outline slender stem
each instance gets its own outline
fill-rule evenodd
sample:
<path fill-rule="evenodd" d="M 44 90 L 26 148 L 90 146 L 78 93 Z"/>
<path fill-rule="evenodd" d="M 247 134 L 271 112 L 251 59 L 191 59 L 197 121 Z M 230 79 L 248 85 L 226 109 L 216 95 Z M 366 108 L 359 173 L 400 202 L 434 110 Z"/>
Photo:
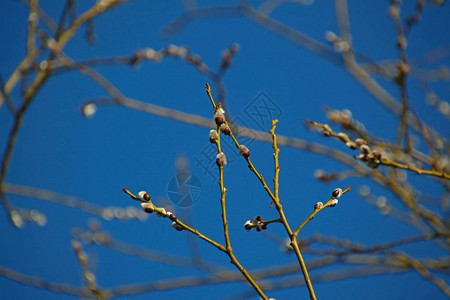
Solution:
<path fill-rule="evenodd" d="M 36 44 L 36 35 L 38 24 L 39 17 L 38 16 L 38 11 L 39 7 L 38 0 L 31 0 L 29 5 L 30 9 L 29 15 L 28 18 L 28 27 L 27 48 L 27 53 L 30 53 L 34 51 Z"/>
<path fill-rule="evenodd" d="M 278 181 L 280 168 L 278 158 L 279 153 L 279 149 L 277 145 L 277 138 L 275 133 L 276 125 L 279 120 L 272 120 L 272 127 L 269 132 L 272 136 L 273 142 L 275 170 L 274 179 L 274 196 L 273 201 L 278 212 L 279 213 L 281 222 L 284 226 L 289 236 L 290 240 L 290 244 L 294 251 L 299 262 L 302 272 L 305 281 L 308 289 L 311 300 L 315 300 L 316 298 L 315 294 L 310 277 L 309 276 L 308 271 L 297 242 L 297 236 L 293 234 L 285 216 L 282 206 L 279 199 L 279 185 Z"/>
<path fill-rule="evenodd" d="M 216 107 L 216 106 L 211 93 L 211 89 L 208 83 L 206 83 L 206 91 L 208 96 L 211 101 L 212 105 L 215 111 Z"/>
<path fill-rule="evenodd" d="M 260 181 L 266 191 L 272 200 L 273 202 L 275 198 L 275 196 L 270 189 L 264 179 L 263 175 L 258 172 L 252 163 L 250 159 L 251 158 L 245 157 L 246 161 L 247 161 L 248 167 L 256 176 Z M 239 149 L 240 144 L 238 142 L 231 130 L 230 128 L 230 136 L 234 142 L 235 144 L 237 149 Z"/>
<path fill-rule="evenodd" d="M 275 205 L 276 208 L 280 216 L 279 222 L 282 223 L 290 239 L 292 248 L 293 248 L 302 271 L 302 273 L 309 291 L 310 299 L 316 299 L 315 293 L 310 279 L 308 273 L 306 265 L 302 256 L 295 236 L 294 236 L 292 231 L 285 216 L 283 209 L 278 196 L 279 185 L 278 180 L 280 167 L 279 169 L 278 157 L 279 149 L 277 145 L 277 138 L 275 134 L 276 122 L 277 124 L 278 120 L 272 120 L 272 129 L 268 132 L 272 135 L 274 152 L 275 167 L 274 186 L 274 194 L 270 189 L 266 183 L 263 177 L 256 169 L 250 161 L 249 157 L 245 157 L 248 164 L 249 169 L 255 174 L 260 181 Z M 230 136 L 233 140 L 237 148 L 239 149 L 239 145 L 230 128 Z"/>
<path fill-rule="evenodd" d="M 264 300 L 268 300 L 268 297 L 264 293 L 259 286 L 246 270 L 239 262 L 235 256 L 232 249 L 229 235 L 228 226 L 228 222 L 226 214 L 226 204 L 225 200 L 226 194 L 227 189 L 224 188 L 224 182 L 223 165 L 218 163 L 219 173 L 219 185 L 221 196 L 220 200 L 222 213 L 221 212 L 226 249 L 224 252 L 229 256 L 230 262 L 236 266 L 237 268 L 247 280 L 254 289 Z M 216 144 L 218 153 L 222 153 L 220 140 L 221 134 L 220 125 L 217 125 L 218 140 L 214 143 Z M 210 99 L 215 111 L 218 107 L 216 106 L 210 91 L 210 86 L 206 83 L 206 91 Z M 225 122 L 226 126 L 228 124 Z"/>
<path fill-rule="evenodd" d="M 337 198 L 333 197 L 331 197 L 327 203 L 320 208 L 316 210 L 300 225 L 294 233 L 294 236 L 297 237 L 299 233 L 307 223 L 313 219 L 317 213 L 318 213 L 327 207 L 328 207 L 331 205 L 331 201 Z M 341 195 L 342 195 L 347 192 L 352 188 L 350 187 L 349 187 L 343 191 Z"/>
<path fill-rule="evenodd" d="M 226 215 L 226 207 L 225 202 L 226 190 L 223 185 L 223 166 L 220 166 L 219 169 L 220 176 L 219 180 L 219 184 L 221 192 L 221 197 L 222 219 L 223 227 L 226 246 L 226 252 L 230 259 L 232 264 L 234 264 L 256 291 L 264 300 L 268 300 L 268 299 L 258 285 L 246 270 L 239 262 L 235 256 L 232 249 L 230 240 L 229 235 L 228 227 L 228 223 Z"/>
<path fill-rule="evenodd" d="M 219 243 L 213 240 L 202 234 L 197 230 L 190 227 L 182 222 L 177 218 L 173 221 L 175 222 L 186 230 L 198 236 L 199 238 L 204 240 L 217 248 L 222 251 L 226 253 L 227 251 L 225 247 Z M 171 219 L 171 216 L 164 210 L 155 206 L 151 201 L 144 201 L 140 199 L 140 198 L 136 196 L 127 189 L 123 188 L 124 193 L 128 194 L 132 199 L 138 201 L 152 204 L 155 212 L 167 218 Z"/>

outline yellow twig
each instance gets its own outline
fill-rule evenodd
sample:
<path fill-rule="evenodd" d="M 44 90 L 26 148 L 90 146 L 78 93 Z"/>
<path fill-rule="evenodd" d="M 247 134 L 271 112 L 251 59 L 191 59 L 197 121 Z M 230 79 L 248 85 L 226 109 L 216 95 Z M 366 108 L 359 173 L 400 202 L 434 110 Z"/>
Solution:
<path fill-rule="evenodd" d="M 226 253 L 226 248 L 222 245 L 202 234 L 197 230 L 190 227 L 182 222 L 171 214 L 168 213 L 164 210 L 153 205 L 153 208 L 155 212 L 175 222 L 186 230 L 196 235 L 200 238 L 204 240 L 217 248 L 222 251 Z M 134 200 L 142 202 L 154 204 L 150 201 L 145 201 L 136 196 L 127 189 L 123 188 L 122 190 L 127 194 Z"/>
<path fill-rule="evenodd" d="M 320 208 L 316 210 L 300 225 L 294 233 L 295 236 L 298 236 L 299 233 L 307 223 L 313 219 L 317 213 L 318 213 L 325 208 L 330 206 L 332 200 L 336 199 L 335 197 L 331 197 L 327 203 L 325 204 Z M 341 195 L 342 195 L 351 189 L 351 187 L 349 187 L 343 191 Z"/>
<path fill-rule="evenodd" d="M 235 256 L 232 249 L 229 235 L 228 226 L 228 222 L 226 214 L 226 204 L 225 200 L 226 192 L 227 191 L 224 187 L 223 176 L 223 165 L 218 164 L 219 170 L 219 184 L 221 196 L 220 200 L 222 213 L 221 212 L 223 227 L 224 235 L 226 247 L 225 253 L 229 256 L 231 263 L 234 264 L 255 290 L 264 300 L 268 300 L 267 296 L 264 293 L 259 286 L 246 270 L 239 262 Z M 221 125 L 217 125 L 218 140 L 214 143 L 216 144 L 218 153 L 222 153 L 220 139 L 221 135 L 221 131 L 220 129 Z M 209 85 L 206 83 L 206 91 L 210 99 L 215 111 L 217 108 L 211 94 Z M 235 142 L 238 147 L 238 144 L 236 140 Z M 229 124 L 225 121 L 225 125 Z M 219 105 L 220 108 L 220 102 Z"/>
<path fill-rule="evenodd" d="M 206 83 L 206 92 L 209 98 L 210 99 L 214 109 L 215 111 L 216 107 L 215 103 L 211 94 L 211 89 L 208 83 Z"/>
<path fill-rule="evenodd" d="M 309 276 L 308 271 L 297 242 L 297 236 L 293 234 L 291 229 L 286 218 L 281 204 L 278 195 L 278 190 L 279 186 L 278 182 L 279 168 L 278 157 L 279 153 L 279 149 L 277 145 L 277 138 L 275 133 L 276 125 L 279 120 L 272 120 L 272 127 L 269 132 L 272 136 L 273 142 L 275 170 L 274 181 L 274 196 L 273 201 L 278 212 L 280 216 L 281 223 L 284 225 L 285 229 L 289 236 L 290 240 L 290 244 L 294 251 L 296 255 L 300 266 L 302 271 L 303 277 L 306 283 L 309 293 L 311 300 L 315 300 L 316 298 L 315 294 L 310 277 Z"/>

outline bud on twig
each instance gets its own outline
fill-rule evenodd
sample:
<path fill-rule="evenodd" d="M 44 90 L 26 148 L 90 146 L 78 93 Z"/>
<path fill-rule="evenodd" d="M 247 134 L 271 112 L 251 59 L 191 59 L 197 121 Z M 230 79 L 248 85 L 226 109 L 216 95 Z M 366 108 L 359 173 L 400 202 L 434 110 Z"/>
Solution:
<path fill-rule="evenodd" d="M 97 106 L 93 103 L 87 103 L 81 107 L 81 113 L 83 116 L 88 118 L 93 117 L 96 112 L 97 108 Z"/>
<path fill-rule="evenodd" d="M 318 210 L 322 208 L 323 207 L 323 203 L 321 202 L 317 202 L 314 206 L 314 210 Z"/>
<path fill-rule="evenodd" d="M 361 138 L 357 138 L 355 141 L 358 146 L 364 145 L 368 143 L 363 139 Z"/>
<path fill-rule="evenodd" d="M 342 194 L 342 189 L 340 188 L 336 188 L 332 193 L 332 197 L 335 198 L 339 198 Z"/>
<path fill-rule="evenodd" d="M 220 128 L 221 132 L 226 135 L 230 135 L 230 131 L 231 133 L 229 126 L 228 126 L 224 124 L 222 124 Z"/>
<path fill-rule="evenodd" d="M 210 130 L 209 136 L 209 140 L 211 143 L 215 143 L 217 142 L 219 138 L 218 134 L 216 130 Z"/>
<path fill-rule="evenodd" d="M 350 141 L 346 143 L 346 146 L 351 149 L 353 150 L 358 148 L 357 147 L 357 146 L 354 142 Z"/>
<path fill-rule="evenodd" d="M 221 153 L 217 154 L 216 159 L 216 163 L 219 167 L 223 166 L 227 164 L 227 159 L 224 153 L 223 152 L 219 152 Z"/>
<path fill-rule="evenodd" d="M 370 153 L 370 147 L 364 144 L 365 145 L 362 145 L 360 146 L 360 150 L 361 154 L 366 154 Z"/>
<path fill-rule="evenodd" d="M 257 224 L 260 222 L 264 221 L 263 220 L 261 216 L 257 216 L 252 219 L 252 223 L 256 225 Z"/>
<path fill-rule="evenodd" d="M 184 228 L 179 224 L 174 221 L 174 223 L 173 221 L 171 225 L 175 230 L 179 231 L 182 231 Z"/>
<path fill-rule="evenodd" d="M 252 224 L 253 223 L 249 220 L 247 220 L 244 225 L 244 229 L 247 231 L 251 231 L 253 229 Z"/>
<path fill-rule="evenodd" d="M 142 202 L 141 205 L 142 210 L 149 214 L 154 212 L 155 209 L 154 208 L 153 204 L 151 203 L 146 202 Z"/>
<path fill-rule="evenodd" d="M 220 125 L 224 123 L 225 121 L 225 111 L 221 108 L 220 107 L 215 111 L 214 115 L 214 119 L 217 125 Z"/>
<path fill-rule="evenodd" d="M 146 201 L 146 202 L 150 201 L 150 197 L 148 193 L 145 191 L 140 191 L 138 194 L 139 199 L 142 201 Z"/>
<path fill-rule="evenodd" d="M 256 227 L 256 230 L 259 232 L 263 230 L 266 230 L 267 228 L 267 224 L 261 223 L 257 226 L 259 227 Z"/>
<path fill-rule="evenodd" d="M 239 152 L 240 156 L 244 156 L 242 157 L 247 158 L 250 156 L 249 149 L 244 145 L 240 145 L 239 148 Z"/>
<path fill-rule="evenodd" d="M 263 223 L 263 218 L 260 216 L 255 216 L 251 221 L 249 220 L 246 221 L 244 225 L 244 229 L 247 231 L 252 231 L 250 230 L 254 229 L 259 232 L 267 229 L 267 224 Z"/>

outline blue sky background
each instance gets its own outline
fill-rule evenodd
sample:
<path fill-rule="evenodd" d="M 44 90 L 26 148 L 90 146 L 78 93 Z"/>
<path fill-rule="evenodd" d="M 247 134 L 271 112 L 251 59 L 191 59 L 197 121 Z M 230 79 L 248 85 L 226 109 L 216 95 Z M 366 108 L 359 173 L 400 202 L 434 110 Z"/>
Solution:
<path fill-rule="evenodd" d="M 100 206 L 138 207 L 139 203 L 133 201 L 120 190 L 124 187 L 135 193 L 147 189 L 156 205 L 163 205 L 168 183 L 177 172 L 175 161 L 182 155 L 189 161 L 191 173 L 200 180 L 202 188 L 201 198 L 191 209 L 193 226 L 223 244 L 218 185 L 195 162 L 205 147 L 209 147 L 207 128 L 202 128 L 119 107 L 100 107 L 93 119 L 86 119 L 79 114 L 80 107 L 86 100 L 108 96 L 102 89 L 78 73 L 70 72 L 52 77 L 37 95 L 24 120 L 6 179 L 7 183 L 27 185 L 77 197 Z M 362 121 L 367 130 L 382 138 L 392 140 L 396 133 L 397 118 L 391 114 L 341 68 L 254 24 L 242 17 L 196 20 L 171 38 L 162 38 L 161 29 L 183 13 L 183 5 L 177 1 L 141 1 L 128 2 L 94 20 L 98 42 L 92 46 L 85 41 L 83 29 L 67 46 L 65 52 L 77 61 L 95 57 L 130 56 L 138 49 L 150 47 L 158 50 L 170 44 L 185 45 L 215 71 L 220 64 L 222 51 L 235 41 L 241 47 L 225 77 L 228 105 L 233 115 L 252 128 L 268 131 L 270 123 L 258 124 L 246 116 L 245 109 L 263 91 L 282 111 L 277 129 L 278 134 L 324 144 L 347 153 L 351 153 L 343 144 L 308 131 L 302 124 L 308 119 L 326 123 L 324 107 L 351 110 L 355 119 Z M 366 183 L 376 195 L 386 196 L 394 207 L 403 207 L 392 194 L 366 179 L 352 178 L 330 185 L 323 185 L 314 179 L 314 170 L 343 171 L 346 167 L 322 156 L 284 147 L 280 151 L 280 197 L 292 227 L 296 227 L 308 217 L 317 201 L 327 201 L 334 187 L 354 187 L 335 208 L 324 210 L 301 233 L 308 237 L 318 233 L 358 242 L 370 246 L 418 235 L 412 227 L 383 216 L 358 196 L 357 188 Z M 91 216 L 73 209 L 20 196 L 7 196 L 18 207 L 37 209 L 48 217 L 47 225 L 42 228 L 28 222 L 24 229 L 13 229 L 4 210 L 0 212 L 1 232 L 0 265 L 28 275 L 79 286 L 83 284 L 80 268 L 70 245 L 73 228 L 86 228 Z M 212 117 L 211 105 L 204 91 L 205 82 L 210 82 L 214 96 L 217 90 L 210 80 L 180 60 L 168 58 L 159 63 L 144 62 L 135 67 L 123 66 L 101 67 L 97 70 L 128 97 L 205 117 Z M 296 262 L 295 257 L 281 253 L 279 245 L 257 232 L 245 232 L 242 227 L 245 221 L 259 214 L 265 219 L 277 218 L 277 214 L 259 182 L 237 155 L 230 152 L 231 163 L 224 173 L 231 240 L 236 256 L 248 270 Z M 323 299 L 447 299 L 437 288 L 414 272 L 399 275 L 388 275 L 314 284 L 317 296 Z M 349 1 L 349 13 L 355 51 L 377 61 L 398 59 L 393 25 L 388 13 L 388 1 Z M 97 247 L 86 247 L 100 288 L 187 276 L 202 275 L 201 271 L 153 263 Z M 186 234 L 173 231 L 169 221 L 152 215 L 145 222 L 129 221 L 100 221 L 103 229 L 110 232 L 115 239 L 166 253 L 189 257 Z M 26 54 L 27 8 L 17 1 L 7 0 L 0 5 L 1 75 L 6 80 Z M 325 44 L 325 31 L 337 32 L 333 1 L 318 1 L 312 5 L 284 4 L 274 12 L 273 17 Z M 407 56 L 418 63 L 423 55 L 439 47 L 450 45 L 450 9 L 447 3 L 439 8 L 430 4 L 425 10 L 421 21 L 408 36 Z M 135 299 L 178 297 L 184 299 L 222 299 L 250 290 L 243 283 L 235 283 L 139 295 Z M 414 80 L 408 84 L 410 102 L 423 120 L 434 127 L 446 138 L 449 133 L 448 120 L 425 103 L 425 95 Z M 0 292 L 2 299 L 73 299 L 23 285 L 0 277 Z M 274 173 L 271 144 L 254 141 L 250 147 L 252 161 L 269 183 Z M 440 257 L 448 254 L 430 242 L 398 248 L 415 257 Z M 202 258 L 234 270 L 227 257 L 208 244 L 198 240 Z M 407 174 L 417 188 L 437 198 L 442 194 L 442 183 Z M 0 111 L 0 139 L 3 151 L 12 121 L 10 113 L 4 105 Z M 305 287 L 267 293 L 278 299 L 306 299 L 308 293 Z M 63 1 L 41 1 L 40 6 L 56 20 L 63 8 Z M 443 99 L 448 99 L 450 92 L 448 82 L 432 84 L 434 91 Z M 267 231 L 284 241 L 286 235 L 281 225 L 273 223 Z M 399 100 L 399 92 L 396 85 L 379 80 L 383 86 Z M 427 69 L 449 64 L 448 56 L 437 63 L 416 66 Z M 413 11 L 415 1 L 405 1 L 403 13 L 409 16 Z M 84 11 L 95 1 L 77 1 L 78 11 Z M 18 105 L 20 97 L 20 87 L 11 94 Z M 176 213 L 181 219 L 188 211 L 177 208 Z M 200 8 L 212 3 L 199 1 Z M 333 265 L 326 270 L 334 270 L 343 266 Z M 439 274 L 449 283 L 450 277 Z M 305 255 L 307 261 L 316 257 Z M 209 169 L 217 175 L 216 167 Z"/>

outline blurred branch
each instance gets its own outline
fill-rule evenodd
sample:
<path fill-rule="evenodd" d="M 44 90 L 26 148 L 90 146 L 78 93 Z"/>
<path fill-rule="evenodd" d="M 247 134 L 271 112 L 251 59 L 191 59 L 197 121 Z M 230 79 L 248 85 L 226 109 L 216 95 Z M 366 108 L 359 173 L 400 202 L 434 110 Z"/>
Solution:
<path fill-rule="evenodd" d="M 91 294 L 89 290 L 85 288 L 81 288 L 66 284 L 47 281 L 37 277 L 28 276 L 13 270 L 0 266 L 0 276 L 4 277 L 22 284 L 35 287 L 40 289 L 47 290 L 54 293 L 70 295 L 82 297 L 87 297 Z"/>
<path fill-rule="evenodd" d="M 117 219 L 122 221 L 132 219 L 140 220 L 141 221 L 147 219 L 147 214 L 138 210 L 133 207 L 124 208 L 116 207 L 102 207 L 82 200 L 78 198 L 59 194 L 49 190 L 40 189 L 28 186 L 3 183 L 2 188 L 2 193 L 37 199 L 42 201 L 46 201 L 78 210 L 88 214 L 93 215 L 105 220 Z"/>
<path fill-rule="evenodd" d="M 96 281 L 96 276 L 90 271 L 88 266 L 89 262 L 89 258 L 86 252 L 84 252 L 81 243 L 75 240 L 76 241 L 72 241 L 72 248 L 75 254 L 76 254 L 77 260 L 81 268 L 82 273 L 82 277 L 86 285 L 92 296 L 93 296 L 99 300 L 105 300 L 106 298 L 103 293 L 99 288 Z"/>
<path fill-rule="evenodd" d="M 32 83 L 26 91 L 23 97 L 22 105 L 17 109 L 13 124 L 11 127 L 2 159 L 0 174 L 0 189 L 1 203 L 6 211 L 7 211 L 11 221 L 13 220 L 11 216 L 10 207 L 6 198 L 2 196 L 3 193 L 1 189 L 6 176 L 7 171 L 20 128 L 23 119 L 32 101 L 37 93 L 51 75 L 51 65 L 56 54 L 60 52 L 75 34 L 78 29 L 87 21 L 92 19 L 98 15 L 122 2 L 127 0 L 101 0 L 94 5 L 77 19 L 73 23 L 69 28 L 62 33 L 58 41 L 51 39 L 47 42 L 47 46 L 51 51 L 49 58 L 44 65 L 41 63 L 41 69 L 36 75 Z M 0 110 L 4 100 L 22 77 L 23 72 L 29 69 L 30 65 L 40 52 L 35 49 L 28 53 L 24 60 L 22 61 L 4 85 L 0 97 Z"/>
<path fill-rule="evenodd" d="M 321 124 L 313 121 L 309 121 L 311 125 L 322 129 L 322 133 L 326 136 L 330 136 L 338 138 L 350 149 L 360 149 L 362 154 L 369 156 L 366 160 L 364 157 L 359 158 L 355 156 L 355 158 L 360 159 L 364 161 L 368 161 L 369 165 L 375 159 L 373 166 L 375 169 L 379 164 L 407 170 L 412 171 L 418 174 L 430 175 L 447 179 L 450 179 L 450 174 L 433 170 L 423 170 L 410 165 L 406 165 L 393 161 L 386 157 L 376 153 L 376 151 L 373 151 L 367 146 L 365 141 L 361 141 L 359 144 L 356 140 L 352 141 L 346 134 L 340 132 L 336 133 L 326 124 Z M 363 145 L 366 146 L 363 150 Z"/>
<path fill-rule="evenodd" d="M 185 113 L 174 109 L 170 109 L 150 103 L 140 101 L 124 96 L 120 91 L 98 72 L 91 68 L 81 65 L 76 64 L 65 57 L 62 63 L 69 68 L 73 68 L 82 74 L 90 78 L 105 90 L 112 98 L 116 103 L 130 109 L 140 111 L 161 117 L 167 118 L 184 123 L 207 128 L 214 128 L 215 124 L 213 120 L 196 115 Z M 278 146 L 285 146 L 311 152 L 331 158 L 336 160 L 355 169 L 360 174 L 369 175 L 370 170 L 360 165 L 354 164 L 354 159 L 342 152 L 324 146 L 320 144 L 311 143 L 301 139 L 288 137 L 279 135 L 277 140 Z M 235 129 L 239 134 L 239 136 L 249 137 L 258 141 L 272 143 L 272 138 L 268 133 L 257 130 L 234 125 Z"/>
<path fill-rule="evenodd" d="M 371 247 L 347 240 L 341 240 L 335 237 L 329 237 L 318 235 L 303 239 L 300 244 L 301 247 L 306 247 L 304 251 L 310 254 L 321 255 L 346 255 L 352 253 L 373 253 L 387 250 L 391 250 L 397 247 L 408 245 L 415 243 L 427 241 L 435 239 L 445 239 L 450 238 L 450 234 L 444 235 L 436 233 L 434 234 L 428 234 L 397 240 L 392 242 L 382 243 Z M 346 250 L 337 250 L 333 249 L 327 250 L 315 250 L 308 248 L 315 243 L 323 244 L 345 249 Z"/>
<path fill-rule="evenodd" d="M 36 42 L 36 36 L 38 24 L 39 19 L 38 14 L 39 7 L 38 0 L 30 0 L 30 9 L 28 17 L 28 30 L 27 47 L 27 51 L 28 53 L 33 52 L 36 46 L 35 44 Z"/>
<path fill-rule="evenodd" d="M 74 230 L 74 237 L 87 244 L 94 244 L 98 246 L 104 247 L 125 255 L 137 257 L 141 259 L 171 266 L 174 266 L 182 268 L 190 268 L 197 269 L 210 274 L 223 278 L 227 278 L 229 273 L 234 273 L 222 266 L 201 260 L 200 261 L 180 256 L 170 254 L 165 252 L 161 252 L 150 249 L 129 244 L 115 239 L 109 234 L 100 230 L 100 227 L 90 232 L 83 232 L 80 230 Z"/>

